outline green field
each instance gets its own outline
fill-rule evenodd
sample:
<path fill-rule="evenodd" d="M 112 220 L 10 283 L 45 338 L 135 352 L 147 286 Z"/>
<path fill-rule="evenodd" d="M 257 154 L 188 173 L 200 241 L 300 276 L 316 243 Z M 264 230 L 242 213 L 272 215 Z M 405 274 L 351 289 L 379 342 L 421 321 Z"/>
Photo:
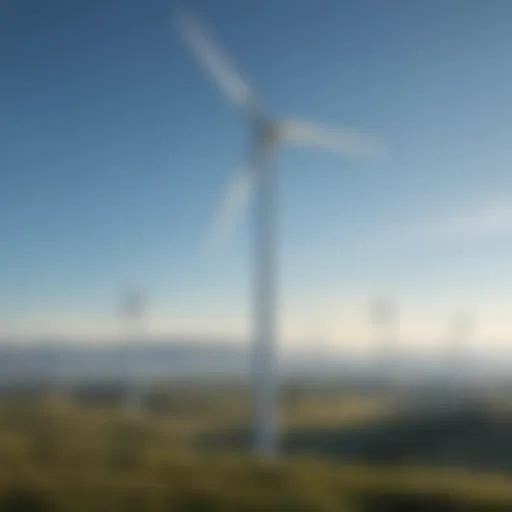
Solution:
<path fill-rule="evenodd" d="M 99 388 L 75 393 L 40 392 L 36 394 L 7 393 L 0 402 L 0 511 L 168 511 L 264 511 L 483 510 L 512 510 L 512 478 L 499 471 L 469 471 L 463 467 L 422 465 L 421 458 L 403 457 L 388 463 L 373 463 L 346 456 L 341 448 L 353 444 L 354 435 L 362 436 L 379 425 L 388 425 L 395 440 L 401 413 L 395 402 L 388 398 L 342 391 L 291 391 L 283 393 L 280 422 L 284 455 L 275 461 L 264 463 L 256 461 L 251 457 L 247 441 L 249 410 L 247 392 L 236 385 L 214 386 L 181 384 L 154 385 L 146 394 L 143 413 L 136 418 L 125 415 L 119 396 Z M 403 430 L 394 445 L 417 448 L 412 433 L 428 431 L 417 424 L 407 440 Z M 238 444 L 232 442 L 237 433 L 245 432 L 246 440 Z"/>

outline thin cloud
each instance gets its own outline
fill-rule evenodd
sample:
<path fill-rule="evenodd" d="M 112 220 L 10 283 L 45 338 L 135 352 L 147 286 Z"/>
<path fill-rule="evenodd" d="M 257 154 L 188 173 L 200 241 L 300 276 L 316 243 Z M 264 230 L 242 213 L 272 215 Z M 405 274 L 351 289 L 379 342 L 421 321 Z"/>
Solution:
<path fill-rule="evenodd" d="M 417 243 L 461 242 L 465 240 L 475 240 L 512 235 L 512 200 L 509 204 L 502 202 L 492 202 L 462 209 L 457 211 L 451 210 L 436 213 L 427 218 L 421 218 L 381 229 L 375 237 L 371 237 L 374 243 L 383 244 L 394 247 L 400 246 L 405 243 Z"/>
<path fill-rule="evenodd" d="M 427 224 L 423 231 L 427 235 L 445 238 L 478 238 L 490 236 L 512 234 L 512 205 L 506 204 L 490 204 L 473 210 L 460 213 L 444 215 Z"/>

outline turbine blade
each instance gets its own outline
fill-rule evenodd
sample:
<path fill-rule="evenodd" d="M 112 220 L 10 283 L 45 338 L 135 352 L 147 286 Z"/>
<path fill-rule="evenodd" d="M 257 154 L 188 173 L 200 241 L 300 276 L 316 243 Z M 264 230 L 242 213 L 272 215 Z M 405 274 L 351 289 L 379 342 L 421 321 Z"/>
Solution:
<path fill-rule="evenodd" d="M 249 201 L 253 187 L 253 172 L 248 168 L 244 168 L 236 172 L 229 186 L 225 197 L 221 204 L 218 212 L 214 219 L 207 243 L 207 251 L 210 255 L 218 253 L 219 250 L 224 247 L 230 236 L 231 236 Z"/>
<path fill-rule="evenodd" d="M 283 141 L 295 145 L 306 146 L 330 150 L 350 155 L 367 158 L 374 158 L 383 154 L 383 149 L 376 138 L 358 133 L 347 127 L 341 126 L 334 127 L 316 124 L 298 120 L 285 120 L 278 123 L 279 135 Z"/>
<path fill-rule="evenodd" d="M 184 38 L 191 47 L 199 60 L 225 95 L 233 102 L 245 108 L 251 108 L 253 102 L 252 93 L 249 87 L 231 65 L 225 56 L 223 55 L 196 20 L 189 16 L 181 14 L 178 19 L 178 26 Z"/>

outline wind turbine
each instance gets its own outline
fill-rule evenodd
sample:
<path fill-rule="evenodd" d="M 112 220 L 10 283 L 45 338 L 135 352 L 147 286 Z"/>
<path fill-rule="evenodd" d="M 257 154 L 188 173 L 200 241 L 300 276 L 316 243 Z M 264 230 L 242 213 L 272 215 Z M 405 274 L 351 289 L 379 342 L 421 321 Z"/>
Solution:
<path fill-rule="evenodd" d="M 139 289 L 130 289 L 122 297 L 121 306 L 123 317 L 126 322 L 128 343 L 125 354 L 124 361 L 124 368 L 127 390 L 125 406 L 127 415 L 138 417 L 140 413 L 142 397 L 142 388 L 141 376 L 138 370 L 140 361 L 136 361 L 132 369 L 136 373 L 131 375 L 130 362 L 130 349 L 136 349 L 135 344 L 141 342 L 143 331 L 143 322 L 146 310 L 146 301 L 144 296 Z"/>
<path fill-rule="evenodd" d="M 396 304 L 389 298 L 384 297 L 380 297 L 372 301 L 370 309 L 370 319 L 375 326 L 377 338 L 376 357 L 376 375 L 379 387 L 385 383 L 390 384 L 390 380 L 392 372 L 391 364 L 393 360 L 397 355 L 396 351 L 397 335 L 397 319 L 398 313 Z"/>
<path fill-rule="evenodd" d="M 451 406 L 456 406 L 460 403 L 461 394 L 465 394 L 468 390 L 470 379 L 468 379 L 469 345 L 474 325 L 474 318 L 469 313 L 465 312 L 457 315 L 452 321 L 450 327 L 451 332 L 450 334 L 448 350 L 448 365 L 449 379 L 448 383 L 449 387 L 448 394 L 448 398 Z"/>
<path fill-rule="evenodd" d="M 276 356 L 276 251 L 277 244 L 276 229 L 277 211 L 276 178 L 271 162 L 280 146 L 285 143 L 333 150 L 361 157 L 375 156 L 381 151 L 376 141 L 343 127 L 333 128 L 296 120 L 275 119 L 263 109 L 250 88 L 215 45 L 198 22 L 182 12 L 177 18 L 177 26 L 184 38 L 213 80 L 228 99 L 240 109 L 246 120 L 251 134 L 251 150 L 249 158 L 244 168 L 236 173 L 213 226 L 210 239 L 210 248 L 217 250 L 226 240 L 253 193 L 256 201 L 255 250 L 256 254 L 254 332 L 253 350 L 254 392 L 253 404 L 255 445 L 257 454 L 264 457 L 273 455 L 276 450 L 276 421 L 275 417 L 277 385 Z"/>

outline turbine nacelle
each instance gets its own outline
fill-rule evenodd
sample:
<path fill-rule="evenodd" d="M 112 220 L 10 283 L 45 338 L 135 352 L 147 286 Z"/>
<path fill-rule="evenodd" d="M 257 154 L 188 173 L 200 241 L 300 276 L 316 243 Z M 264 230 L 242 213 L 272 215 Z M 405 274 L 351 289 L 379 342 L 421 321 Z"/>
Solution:
<path fill-rule="evenodd" d="M 279 124 L 270 120 L 260 118 L 260 119 L 254 122 L 253 131 L 253 139 L 257 150 L 261 150 L 268 152 L 276 149 L 282 140 Z"/>

